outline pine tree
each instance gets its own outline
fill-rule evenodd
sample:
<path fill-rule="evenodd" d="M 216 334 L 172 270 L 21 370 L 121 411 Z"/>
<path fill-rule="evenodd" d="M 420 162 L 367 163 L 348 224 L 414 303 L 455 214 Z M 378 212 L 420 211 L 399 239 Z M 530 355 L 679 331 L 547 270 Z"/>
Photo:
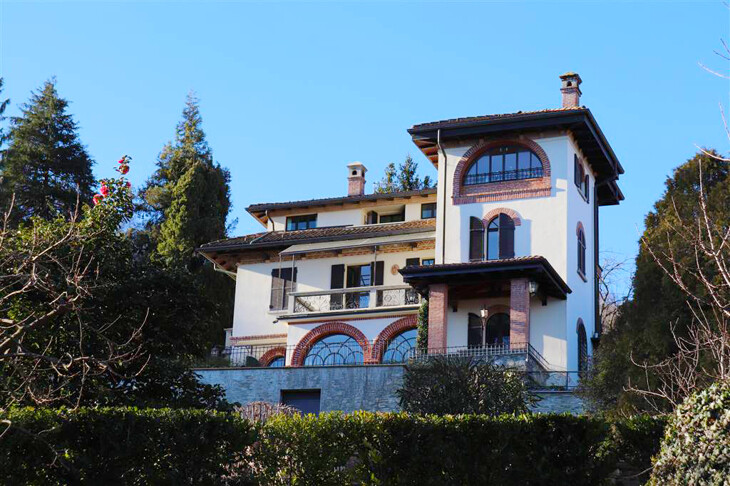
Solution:
<path fill-rule="evenodd" d="M 390 163 L 385 170 L 385 174 L 382 180 L 376 184 L 376 193 L 389 193 L 403 191 L 409 191 L 425 189 L 432 187 L 432 182 L 430 176 L 425 176 L 422 181 L 417 174 L 418 165 L 409 154 L 403 163 L 399 165 L 397 171 L 394 163 Z"/>
<path fill-rule="evenodd" d="M 50 218 L 58 212 L 67 213 L 76 209 L 77 201 L 91 203 L 95 181 L 92 172 L 93 161 L 80 141 L 77 133 L 78 125 L 67 112 L 68 102 L 58 96 L 54 79 L 46 82 L 40 92 L 34 92 L 29 102 L 21 107 L 22 116 L 12 118 L 8 139 L 8 147 L 4 154 L 2 164 L 2 182 L 0 186 L 0 195 L 5 205 L 14 193 L 18 219 L 26 220 L 31 216 Z"/>
<path fill-rule="evenodd" d="M 194 248 L 204 243 L 225 237 L 226 229 L 225 222 L 230 208 L 229 189 L 230 173 L 213 161 L 213 157 L 204 132 L 197 99 L 189 93 L 182 119 L 177 126 L 175 140 L 164 147 L 158 159 L 158 168 L 148 182 L 142 194 L 150 217 L 148 226 L 160 257 L 168 264 L 189 266 L 198 260 L 192 256 Z"/>
<path fill-rule="evenodd" d="M 5 140 L 5 137 L 2 123 L 5 119 L 4 113 L 8 105 L 10 100 L 8 99 L 2 100 L 0 97 L 0 148 Z M 0 77 L 0 93 L 2 93 L 4 83 L 4 79 Z M 2 169 L 2 162 L 0 157 L 0 170 Z M 2 174 L 0 171 L 0 178 Z"/>

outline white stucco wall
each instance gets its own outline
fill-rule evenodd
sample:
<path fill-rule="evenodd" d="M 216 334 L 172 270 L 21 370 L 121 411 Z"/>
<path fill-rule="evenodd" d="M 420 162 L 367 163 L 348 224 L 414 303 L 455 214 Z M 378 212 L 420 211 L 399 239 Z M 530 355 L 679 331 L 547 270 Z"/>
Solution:
<path fill-rule="evenodd" d="M 274 323 L 276 319 L 287 311 L 270 311 L 271 271 L 280 267 L 278 262 L 239 265 L 237 272 L 236 294 L 232 337 L 288 333 L 288 326 L 282 322 Z M 361 255 L 296 261 L 297 275 L 297 291 L 330 290 L 331 266 L 335 264 L 355 265 L 372 263 L 373 253 Z M 375 260 L 384 262 L 384 285 L 403 285 L 402 277 L 397 271 L 393 274 L 393 264 L 403 268 L 407 258 L 433 258 L 433 250 L 423 250 L 393 253 L 379 253 Z M 291 262 L 282 264 L 289 268 Z"/>

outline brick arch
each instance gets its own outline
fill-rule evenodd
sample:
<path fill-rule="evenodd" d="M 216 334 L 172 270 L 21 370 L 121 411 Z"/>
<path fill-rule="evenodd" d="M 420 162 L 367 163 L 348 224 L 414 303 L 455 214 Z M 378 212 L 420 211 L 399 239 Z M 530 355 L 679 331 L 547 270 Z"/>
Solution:
<path fill-rule="evenodd" d="M 263 354 L 259 360 L 259 363 L 264 367 L 268 366 L 275 358 L 284 357 L 286 356 L 286 346 L 279 346 L 274 348 L 270 349 Z"/>
<path fill-rule="evenodd" d="M 585 236 L 585 233 L 584 227 L 583 225 L 579 220 L 576 226 L 576 236 L 578 236 L 582 230 Z"/>
<path fill-rule="evenodd" d="M 337 321 L 322 324 L 311 330 L 298 342 L 292 354 L 291 366 L 303 366 L 307 354 L 313 345 L 318 341 L 328 336 L 336 334 L 343 334 L 351 337 L 356 340 L 363 350 L 364 363 L 369 363 L 371 354 L 371 346 L 365 335 L 358 329 L 346 323 Z"/>
<path fill-rule="evenodd" d="M 549 159 L 543 148 L 534 141 L 526 137 L 494 140 L 489 141 L 481 140 L 466 151 L 457 164 L 453 179 L 453 189 L 452 198 L 454 204 L 462 204 L 549 196 L 551 191 L 551 167 Z M 491 149 L 503 145 L 519 145 L 535 153 L 541 161 L 543 168 L 543 177 L 539 179 L 530 179 L 487 183 L 470 186 L 463 186 L 462 182 L 467 170 L 473 161 L 480 157 L 483 153 Z"/>
<path fill-rule="evenodd" d="M 486 226 L 492 219 L 500 214 L 505 214 L 509 216 L 513 221 L 515 226 L 521 226 L 521 218 L 519 214 L 515 211 L 508 208 L 504 208 L 500 207 L 491 210 L 486 213 L 482 219 L 485 225 Z"/>
<path fill-rule="evenodd" d="M 371 363 L 380 363 L 382 359 L 382 356 L 390 340 L 403 332 L 417 327 L 417 315 L 410 315 L 394 321 L 390 324 L 379 333 L 372 347 L 371 354 Z"/>

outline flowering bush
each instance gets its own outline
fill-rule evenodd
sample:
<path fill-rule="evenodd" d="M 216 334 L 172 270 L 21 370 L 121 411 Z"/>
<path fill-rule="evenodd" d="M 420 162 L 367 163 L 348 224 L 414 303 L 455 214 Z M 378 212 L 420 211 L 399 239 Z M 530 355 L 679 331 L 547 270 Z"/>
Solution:
<path fill-rule="evenodd" d="M 713 384 L 707 389 L 690 397 L 677 408 L 666 429 L 660 452 L 655 461 L 653 474 L 649 485 L 673 485 L 726 484 L 730 475 L 730 383 Z"/>

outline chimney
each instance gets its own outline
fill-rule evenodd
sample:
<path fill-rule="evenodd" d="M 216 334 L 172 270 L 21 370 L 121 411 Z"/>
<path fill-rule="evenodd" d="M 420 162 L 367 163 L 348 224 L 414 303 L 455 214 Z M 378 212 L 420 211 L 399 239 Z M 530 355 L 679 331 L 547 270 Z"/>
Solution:
<path fill-rule="evenodd" d="M 560 76 L 562 83 L 561 87 L 562 99 L 562 108 L 576 108 L 580 106 L 580 98 L 581 94 L 580 85 L 582 81 L 579 75 L 573 72 L 568 72 Z"/>
<path fill-rule="evenodd" d="M 357 196 L 364 195 L 365 191 L 365 174 L 367 171 L 366 167 L 361 162 L 354 162 L 347 165 L 348 171 L 348 196 Z"/>

